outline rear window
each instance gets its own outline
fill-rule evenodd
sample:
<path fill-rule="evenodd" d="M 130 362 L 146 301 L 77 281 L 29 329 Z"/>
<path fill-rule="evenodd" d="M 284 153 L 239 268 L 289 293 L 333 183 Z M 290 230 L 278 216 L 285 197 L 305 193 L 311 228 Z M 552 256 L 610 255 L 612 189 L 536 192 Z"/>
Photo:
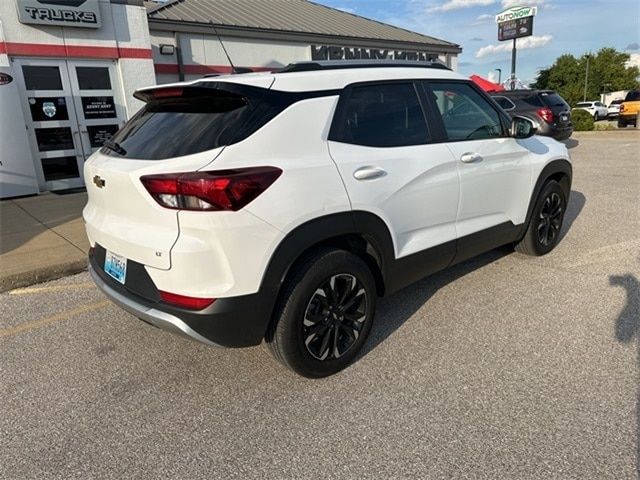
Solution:
<path fill-rule="evenodd" d="M 540 95 L 544 104 L 549 107 L 560 106 L 562 107 L 568 106 L 562 97 L 556 93 L 541 93 Z"/>
<path fill-rule="evenodd" d="M 158 160 L 198 153 L 233 143 L 239 132 L 247 122 L 255 106 L 246 96 L 219 90 L 200 88 L 189 92 L 185 89 L 182 97 L 151 99 L 111 140 L 112 149 L 106 146 L 101 150 L 106 154 L 145 160 Z"/>
<path fill-rule="evenodd" d="M 543 107 L 545 106 L 537 93 L 533 93 L 533 94 L 519 97 L 519 100 L 528 104 L 535 107 Z"/>
<path fill-rule="evenodd" d="M 625 101 L 640 101 L 640 91 L 632 91 L 628 92 L 625 98 Z"/>

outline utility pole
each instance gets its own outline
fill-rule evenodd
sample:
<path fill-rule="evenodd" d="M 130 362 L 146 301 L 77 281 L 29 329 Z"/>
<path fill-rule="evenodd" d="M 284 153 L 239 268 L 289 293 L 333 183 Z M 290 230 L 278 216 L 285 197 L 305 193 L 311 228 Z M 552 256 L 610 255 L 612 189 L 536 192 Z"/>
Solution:
<path fill-rule="evenodd" d="M 511 62 L 511 71 L 510 88 L 511 90 L 515 90 L 516 77 L 516 38 L 514 38 L 513 41 L 512 55 Z"/>
<path fill-rule="evenodd" d="M 501 84 L 501 79 L 502 69 L 498 68 L 497 68 L 494 70 L 498 71 L 499 75 L 498 82 L 498 84 Z"/>
<path fill-rule="evenodd" d="M 586 54 L 586 65 L 585 78 L 584 89 L 583 98 L 583 102 L 586 101 L 587 95 L 588 78 L 589 70 L 589 66 L 590 54 Z"/>

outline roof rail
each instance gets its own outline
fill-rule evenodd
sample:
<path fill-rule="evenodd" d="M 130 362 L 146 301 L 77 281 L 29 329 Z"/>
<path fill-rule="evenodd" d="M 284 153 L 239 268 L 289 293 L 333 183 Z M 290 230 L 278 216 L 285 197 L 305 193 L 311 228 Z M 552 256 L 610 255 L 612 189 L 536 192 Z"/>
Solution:
<path fill-rule="evenodd" d="M 392 60 L 330 60 L 328 61 L 308 61 L 294 62 L 280 69 L 272 71 L 275 73 L 284 73 L 314 71 L 360 68 L 426 68 L 452 70 L 440 61 L 432 61 L 424 62 L 420 61 Z"/>

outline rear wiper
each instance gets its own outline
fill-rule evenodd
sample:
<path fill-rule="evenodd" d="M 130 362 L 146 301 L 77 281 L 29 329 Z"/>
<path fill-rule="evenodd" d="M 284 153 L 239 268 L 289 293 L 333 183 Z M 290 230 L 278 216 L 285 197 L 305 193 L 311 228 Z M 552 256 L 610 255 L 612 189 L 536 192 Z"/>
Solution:
<path fill-rule="evenodd" d="M 105 147 L 108 149 L 113 151 L 118 154 L 122 156 L 126 156 L 127 152 L 124 148 L 120 146 L 120 144 L 114 141 L 110 140 L 109 140 L 105 142 L 104 141 L 103 147 Z"/>

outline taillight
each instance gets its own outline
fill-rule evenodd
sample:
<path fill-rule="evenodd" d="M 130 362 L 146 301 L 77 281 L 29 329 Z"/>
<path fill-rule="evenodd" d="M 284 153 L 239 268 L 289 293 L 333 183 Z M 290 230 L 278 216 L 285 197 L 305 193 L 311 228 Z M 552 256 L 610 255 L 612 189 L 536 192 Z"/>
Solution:
<path fill-rule="evenodd" d="M 553 119 L 553 113 L 551 109 L 547 107 L 545 107 L 537 110 L 537 114 L 541 117 L 542 117 L 544 121 L 548 123 L 552 123 Z"/>
<path fill-rule="evenodd" d="M 267 189 L 283 173 L 280 169 L 273 167 L 257 167 L 231 170 L 152 175 L 144 176 L 140 179 L 146 189 L 161 206 L 172 209 L 203 211 L 236 211 L 242 208 L 252 201 Z"/>
<path fill-rule="evenodd" d="M 165 303 L 182 308 L 193 310 L 201 310 L 209 306 L 214 303 L 215 299 L 211 298 L 190 297 L 163 291 L 159 291 L 161 300 Z"/>
<path fill-rule="evenodd" d="M 624 112 L 624 104 L 620 104 L 619 111 L 620 113 Z"/>

